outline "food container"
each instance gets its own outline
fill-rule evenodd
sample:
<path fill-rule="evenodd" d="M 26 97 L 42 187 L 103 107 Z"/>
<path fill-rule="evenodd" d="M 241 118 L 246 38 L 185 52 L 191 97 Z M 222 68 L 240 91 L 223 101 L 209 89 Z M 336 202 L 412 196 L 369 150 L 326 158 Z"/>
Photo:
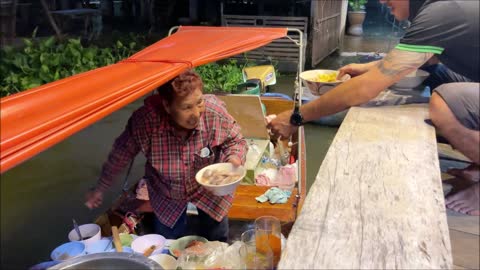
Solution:
<path fill-rule="evenodd" d="M 56 265 L 48 269 L 59 270 L 63 270 L 70 269 L 68 270 L 80 269 L 117 270 L 131 269 L 144 270 L 152 270 L 163 269 L 158 263 L 143 256 L 138 254 L 121 253 L 117 252 L 105 253 L 90 254 L 69 260 Z"/>
<path fill-rule="evenodd" d="M 205 167 L 198 171 L 195 177 L 197 182 L 201 185 L 206 189 L 215 195 L 219 196 L 223 196 L 235 193 L 236 188 L 240 182 L 246 175 L 246 169 L 242 166 L 235 167 L 232 163 L 217 163 Z M 212 184 L 207 184 L 205 181 L 205 177 L 204 173 L 208 170 L 213 171 L 229 172 L 238 175 L 238 176 L 235 180 L 230 182 L 226 184 L 218 184 L 220 185 Z"/>
<path fill-rule="evenodd" d="M 84 239 L 79 239 L 79 237 L 75 229 L 71 230 L 68 235 L 68 239 L 71 241 L 80 241 L 84 243 L 87 246 L 101 239 L 101 229 L 99 225 L 93 223 L 91 224 L 84 224 L 79 226 L 80 233 L 83 238 Z"/>
<path fill-rule="evenodd" d="M 167 269 L 176 269 L 177 267 L 177 261 L 174 257 L 167 254 L 158 254 L 148 257 L 148 258 L 158 263 L 162 268 Z"/>
<path fill-rule="evenodd" d="M 170 244 L 169 249 L 170 254 L 176 257 L 179 257 L 181 252 L 187 248 L 192 242 L 193 241 L 198 241 L 204 243 L 208 242 L 209 241 L 205 238 L 200 236 L 193 235 L 189 235 L 191 236 L 185 236 L 178 239 L 174 241 Z"/>
<path fill-rule="evenodd" d="M 99 240 L 86 246 L 86 253 L 89 254 L 104 252 L 106 252 L 112 249 L 113 243 L 111 240 L 107 239 L 102 239 L 100 240 Z"/>
<path fill-rule="evenodd" d="M 132 242 L 131 247 L 135 253 L 138 253 L 143 255 L 151 246 L 155 245 L 155 249 L 153 250 L 152 255 L 156 254 L 161 253 L 163 248 L 165 244 L 166 239 L 162 235 L 156 234 L 146 234 L 148 235 L 144 235 L 137 238 Z"/>
<path fill-rule="evenodd" d="M 320 95 L 324 94 L 336 86 L 346 81 L 351 78 L 348 74 L 344 75 L 340 80 L 334 79 L 336 80 L 328 82 L 326 81 L 319 81 L 319 77 L 323 75 L 330 75 L 335 79 L 339 72 L 335 70 L 317 69 L 313 70 L 305 71 L 300 74 L 300 77 L 313 95 Z"/>
<path fill-rule="evenodd" d="M 73 258 L 81 256 L 86 254 L 86 250 L 85 245 L 84 243 L 78 241 L 74 241 L 72 242 L 68 242 L 61 245 L 56 248 L 52 251 L 50 256 L 53 261 L 64 261 L 69 260 Z"/>

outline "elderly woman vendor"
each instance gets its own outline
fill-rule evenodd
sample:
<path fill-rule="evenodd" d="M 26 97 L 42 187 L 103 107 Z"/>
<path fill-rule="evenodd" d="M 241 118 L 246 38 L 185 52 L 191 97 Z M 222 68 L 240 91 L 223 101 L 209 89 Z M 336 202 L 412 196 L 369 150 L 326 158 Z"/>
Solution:
<path fill-rule="evenodd" d="M 156 217 L 154 228 L 156 232 L 171 240 L 188 234 L 190 229 L 187 220 L 186 209 L 189 202 L 196 206 L 199 212 L 200 228 L 194 228 L 205 233 L 202 235 L 211 240 L 226 241 L 228 236 L 228 219 L 227 214 L 232 204 L 232 195 L 216 196 L 206 190 L 195 181 L 196 172 L 207 165 L 219 162 L 229 162 L 237 166 L 244 163 L 247 150 L 247 142 L 240 133 L 240 127 L 228 113 L 222 101 L 212 95 L 203 95 L 203 84 L 200 76 L 191 70 L 187 70 L 171 81 L 159 88 L 159 93 L 147 98 L 144 105 L 132 114 L 124 131 L 116 140 L 107 160 L 103 166 L 100 178 L 95 188 L 86 194 L 86 204 L 90 209 L 99 207 L 103 199 L 103 194 L 112 184 L 115 178 L 132 160 L 141 151 L 146 158 L 145 175 L 151 207 Z"/>

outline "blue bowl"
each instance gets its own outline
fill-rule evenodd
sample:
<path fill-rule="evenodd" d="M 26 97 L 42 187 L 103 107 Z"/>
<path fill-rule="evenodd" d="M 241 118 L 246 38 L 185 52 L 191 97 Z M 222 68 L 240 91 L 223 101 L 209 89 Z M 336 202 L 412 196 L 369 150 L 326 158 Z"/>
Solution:
<path fill-rule="evenodd" d="M 134 253 L 133 249 L 129 247 L 123 246 L 122 248 L 122 252 L 127 253 Z M 113 248 L 108 251 L 109 252 L 116 252 L 116 250 L 117 249 Z"/>
<path fill-rule="evenodd" d="M 106 252 L 112 248 L 113 246 L 113 244 L 111 240 L 107 239 L 101 239 L 89 244 L 86 248 L 86 253 L 89 254 L 97 253 Z"/>
<path fill-rule="evenodd" d="M 80 256 L 85 254 L 86 252 L 85 244 L 81 242 L 75 241 L 71 242 L 68 242 L 61 245 L 56 248 L 52 251 L 50 256 L 53 261 L 63 261 L 76 257 Z"/>

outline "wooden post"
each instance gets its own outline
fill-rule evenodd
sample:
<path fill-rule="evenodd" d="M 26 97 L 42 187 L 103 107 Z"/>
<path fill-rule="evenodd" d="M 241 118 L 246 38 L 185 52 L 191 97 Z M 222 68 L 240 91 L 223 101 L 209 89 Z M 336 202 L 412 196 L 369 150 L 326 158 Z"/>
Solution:
<path fill-rule="evenodd" d="M 42 7 L 43 7 L 50 23 L 55 32 L 57 37 L 59 40 L 62 39 L 62 35 L 61 32 L 59 28 L 55 22 L 51 14 L 47 4 L 45 1 L 46 0 L 41 0 Z"/>
<path fill-rule="evenodd" d="M 17 2 L 18 2 L 17 0 L 13 0 L 12 5 L 11 12 L 12 16 L 11 31 L 11 40 L 13 44 L 13 41 L 16 36 L 16 18 Z"/>

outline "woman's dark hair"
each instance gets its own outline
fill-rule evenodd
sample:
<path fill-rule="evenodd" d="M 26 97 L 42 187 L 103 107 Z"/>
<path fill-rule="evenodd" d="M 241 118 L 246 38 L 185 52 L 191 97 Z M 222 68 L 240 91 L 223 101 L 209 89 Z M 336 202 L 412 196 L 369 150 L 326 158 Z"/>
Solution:
<path fill-rule="evenodd" d="M 181 98 L 189 95 L 195 90 L 199 88 L 203 93 L 203 83 L 201 77 L 194 71 L 192 69 L 188 69 L 176 77 L 158 88 L 157 90 L 160 96 L 170 104 L 177 98 Z"/>

